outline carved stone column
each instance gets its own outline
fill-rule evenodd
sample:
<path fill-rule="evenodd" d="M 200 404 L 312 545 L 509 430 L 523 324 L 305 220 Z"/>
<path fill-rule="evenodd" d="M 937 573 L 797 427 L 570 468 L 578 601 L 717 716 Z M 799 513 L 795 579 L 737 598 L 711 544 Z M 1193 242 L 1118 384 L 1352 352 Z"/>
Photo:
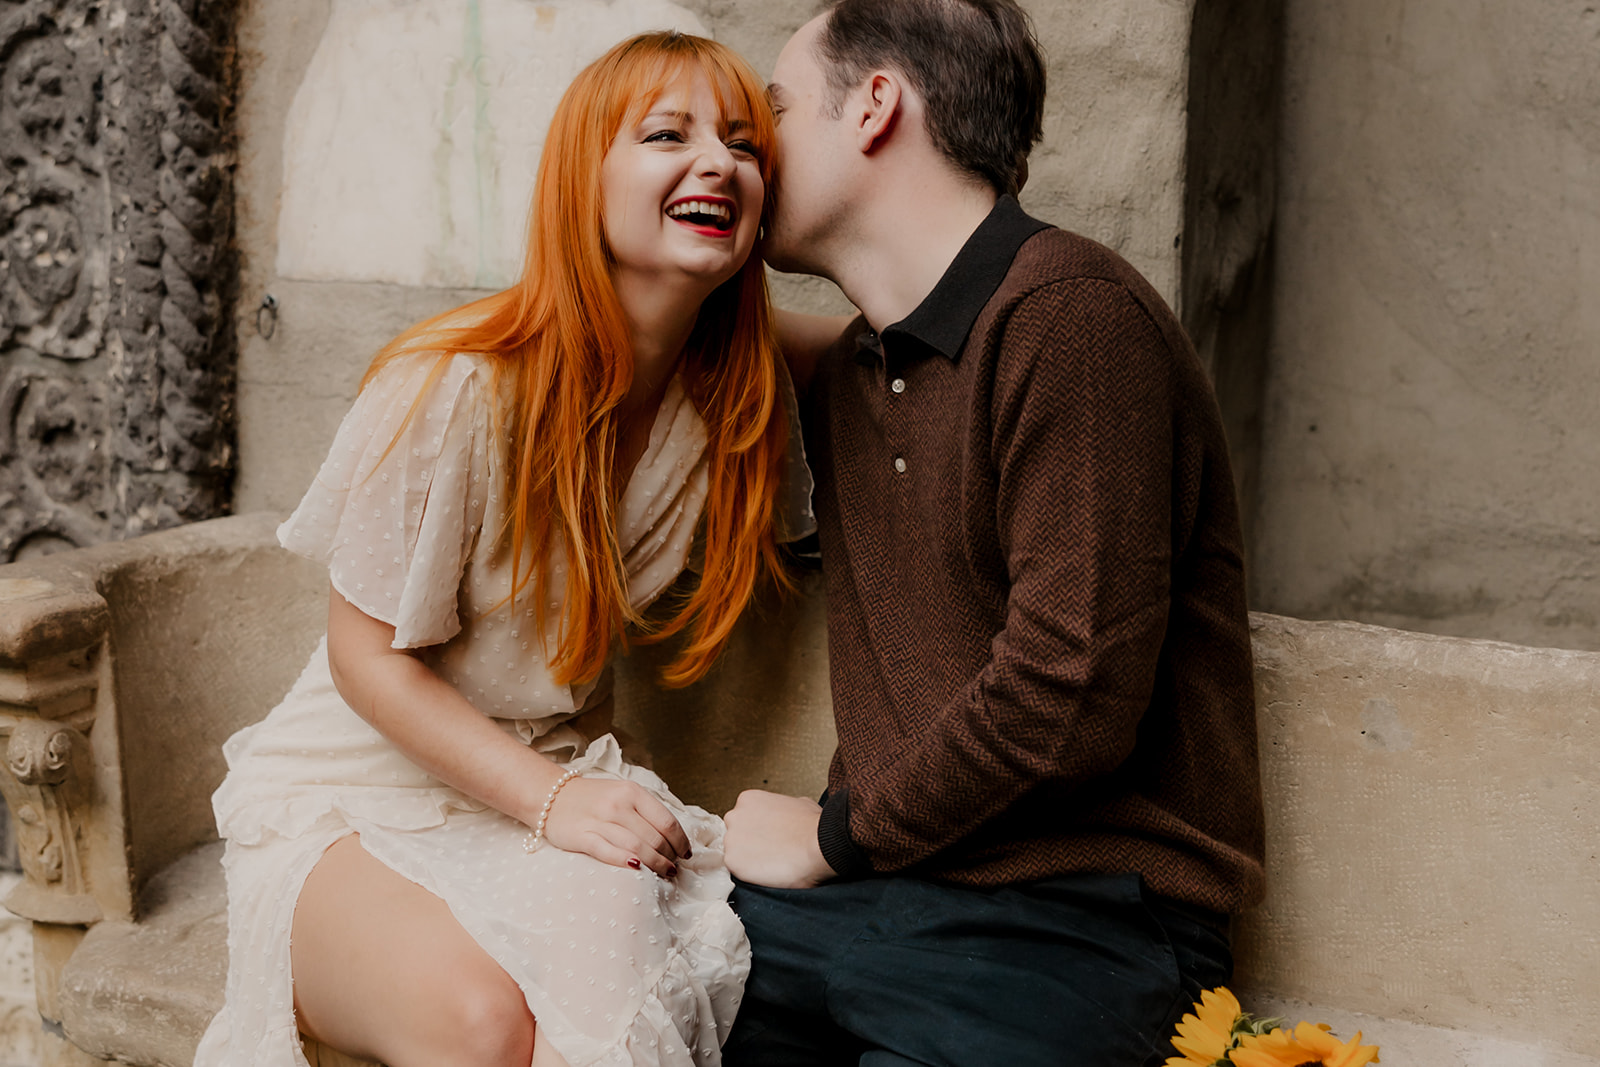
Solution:
<path fill-rule="evenodd" d="M 237 4 L 215 0 L 0 0 L 0 329 L 0 561 L 141 533 L 226 512 L 233 460 L 235 343 L 229 319 L 235 276 L 232 248 L 230 109 L 232 25 Z"/>
<path fill-rule="evenodd" d="M 36 995 L 44 1026 L 41 1067 L 75 1067 L 89 1062 L 50 1026 L 60 1017 L 57 994 L 60 970 L 91 925 L 104 919 L 128 919 L 132 912 L 115 707 L 108 647 L 109 610 L 87 575 L 64 583 L 36 578 L 0 579 L 0 793 L 12 813 L 24 880 L 7 895 L 4 906 L 33 922 Z"/>

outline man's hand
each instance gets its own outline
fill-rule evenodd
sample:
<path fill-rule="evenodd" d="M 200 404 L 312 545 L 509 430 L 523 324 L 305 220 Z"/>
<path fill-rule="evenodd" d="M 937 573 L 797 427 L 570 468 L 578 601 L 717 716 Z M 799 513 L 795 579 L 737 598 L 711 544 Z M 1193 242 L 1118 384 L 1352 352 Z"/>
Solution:
<path fill-rule="evenodd" d="M 786 796 L 761 790 L 742 791 L 734 808 L 726 814 L 725 859 L 730 872 L 742 881 L 773 888 L 811 888 L 837 875 L 821 854 L 817 836 L 821 807 L 808 798 Z"/>

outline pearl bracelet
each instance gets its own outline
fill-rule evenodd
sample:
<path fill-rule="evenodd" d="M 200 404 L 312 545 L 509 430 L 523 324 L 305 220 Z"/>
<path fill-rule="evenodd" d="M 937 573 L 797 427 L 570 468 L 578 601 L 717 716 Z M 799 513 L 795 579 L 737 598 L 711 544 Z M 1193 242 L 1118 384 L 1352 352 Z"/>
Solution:
<path fill-rule="evenodd" d="M 554 802 L 558 794 L 571 780 L 580 776 L 580 771 L 576 769 L 568 769 L 558 779 L 548 795 L 531 833 L 526 836 L 523 843 L 524 851 L 530 854 L 537 850 L 544 839 L 546 824 Z"/>

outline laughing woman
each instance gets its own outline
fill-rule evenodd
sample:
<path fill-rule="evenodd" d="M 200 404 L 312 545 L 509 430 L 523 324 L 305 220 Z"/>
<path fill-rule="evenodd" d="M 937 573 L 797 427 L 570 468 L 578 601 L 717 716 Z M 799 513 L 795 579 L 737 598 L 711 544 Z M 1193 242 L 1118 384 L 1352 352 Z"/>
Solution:
<path fill-rule="evenodd" d="M 773 129 L 759 80 L 727 49 L 700 38 L 658 33 L 623 42 L 577 77 L 555 114 L 536 184 L 524 278 L 509 290 L 411 329 L 379 353 L 315 483 L 278 535 L 287 548 L 327 563 L 331 577 L 327 637 L 283 703 L 226 745 L 230 773 L 213 801 L 227 848 L 230 965 L 225 1006 L 203 1039 L 197 1067 L 304 1067 L 300 1036 L 393 1066 L 715 1065 L 748 969 L 748 945 L 730 909 L 718 819 L 678 801 L 656 776 L 627 762 L 610 732 L 609 654 L 620 633 L 685 637 L 664 681 L 683 685 L 706 672 L 759 583 L 777 574 L 778 500 L 793 459 L 761 264 L 751 253 L 771 189 Z M 651 628 L 640 615 L 684 570 L 696 544 L 706 579 Z"/>

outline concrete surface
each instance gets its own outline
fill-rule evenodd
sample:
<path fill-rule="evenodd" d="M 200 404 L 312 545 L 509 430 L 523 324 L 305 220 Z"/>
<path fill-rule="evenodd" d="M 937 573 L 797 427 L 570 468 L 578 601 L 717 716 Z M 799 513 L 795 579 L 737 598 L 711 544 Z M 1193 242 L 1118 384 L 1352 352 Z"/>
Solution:
<path fill-rule="evenodd" d="M 545 134 L 560 95 L 577 72 L 624 36 L 649 30 L 675 29 L 703 35 L 707 30 L 691 12 L 663 0 L 622 0 L 535 4 L 522 0 L 333 0 L 330 18 L 288 112 L 285 138 L 276 273 L 299 280 L 384 282 L 411 286 L 505 288 L 521 274 L 527 206 Z"/>
<path fill-rule="evenodd" d="M 1592 1033 L 1600 1014 L 1600 783 L 1600 654 L 1446 638 L 1346 623 L 1317 623 L 1254 614 L 1252 622 L 1267 838 L 1268 897 L 1236 925 L 1238 984 L 1286 997 L 1564 1053 L 1594 1055 Z"/>
<path fill-rule="evenodd" d="M 1289 0 L 1274 321 L 1253 589 L 1255 607 L 1301 617 L 1345 617 L 1416 630 L 1600 650 L 1600 495 L 1593 491 L 1600 449 L 1600 12 L 1595 2 L 1458 0 Z"/>

